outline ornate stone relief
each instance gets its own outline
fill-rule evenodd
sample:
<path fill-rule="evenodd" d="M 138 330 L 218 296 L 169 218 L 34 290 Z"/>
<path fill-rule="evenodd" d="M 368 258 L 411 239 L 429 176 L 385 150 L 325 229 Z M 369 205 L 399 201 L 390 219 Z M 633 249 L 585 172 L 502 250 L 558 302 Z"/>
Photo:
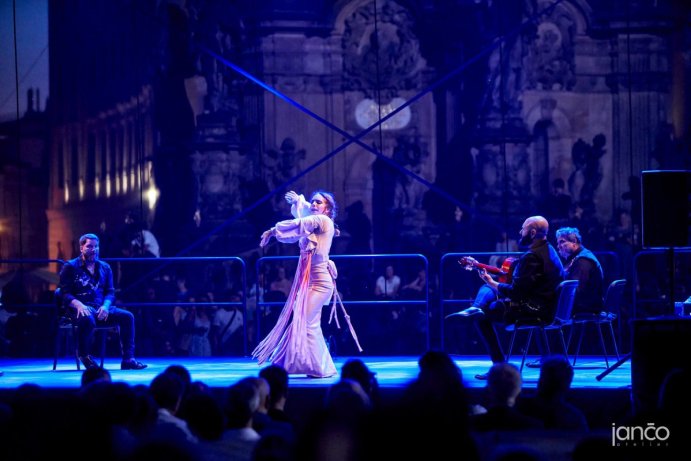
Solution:
<path fill-rule="evenodd" d="M 371 2 L 354 12 L 345 22 L 345 29 L 343 35 L 344 69 L 344 89 L 364 92 L 367 97 L 375 97 L 373 93 L 378 87 L 384 100 L 394 98 L 401 90 L 418 89 L 421 81 L 421 70 L 426 67 L 426 62 L 420 55 L 419 42 L 412 30 L 414 22 L 409 11 L 393 1 Z M 376 12 L 376 27 L 375 24 L 375 7 L 379 9 Z"/>
<path fill-rule="evenodd" d="M 527 46 L 527 54 L 524 61 L 525 65 L 526 89 L 549 90 L 572 90 L 576 81 L 575 76 L 574 41 L 575 32 L 573 22 L 568 16 L 560 15 L 559 17 L 547 19 L 538 24 L 535 35 Z"/>

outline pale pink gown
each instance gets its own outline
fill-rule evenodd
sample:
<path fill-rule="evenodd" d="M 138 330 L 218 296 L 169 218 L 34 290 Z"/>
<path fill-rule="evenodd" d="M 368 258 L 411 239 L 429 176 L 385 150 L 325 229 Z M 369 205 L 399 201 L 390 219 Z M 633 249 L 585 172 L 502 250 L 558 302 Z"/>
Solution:
<path fill-rule="evenodd" d="M 300 258 L 288 299 L 274 328 L 252 353 L 260 365 L 267 361 L 283 367 L 291 374 L 304 374 L 315 377 L 328 377 L 336 375 L 337 371 L 326 344 L 321 327 L 321 311 L 323 306 L 328 303 L 334 290 L 334 278 L 329 269 L 329 254 L 335 230 L 333 222 L 327 215 L 306 215 L 305 206 L 310 207 L 301 196 L 301 201 L 292 207 L 292 213 L 297 218 L 276 223 L 275 238 L 284 243 L 298 242 L 300 247 Z"/>

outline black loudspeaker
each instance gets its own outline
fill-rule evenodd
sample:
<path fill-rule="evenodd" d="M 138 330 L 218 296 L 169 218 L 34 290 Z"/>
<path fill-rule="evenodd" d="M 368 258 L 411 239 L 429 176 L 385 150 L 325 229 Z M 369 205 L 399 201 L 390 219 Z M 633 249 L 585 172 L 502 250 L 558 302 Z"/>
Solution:
<path fill-rule="evenodd" d="M 642 226 L 642 243 L 644 248 L 660 248 L 683 247 L 691 246 L 689 239 L 689 226 L 691 186 L 691 171 L 659 171 L 643 171 L 641 180 Z"/>
<path fill-rule="evenodd" d="M 662 383 L 669 372 L 675 369 L 684 369 L 691 370 L 691 318 L 659 318 L 633 320 L 632 339 L 631 368 L 633 406 L 636 413 L 648 413 L 654 411 L 657 405 Z"/>

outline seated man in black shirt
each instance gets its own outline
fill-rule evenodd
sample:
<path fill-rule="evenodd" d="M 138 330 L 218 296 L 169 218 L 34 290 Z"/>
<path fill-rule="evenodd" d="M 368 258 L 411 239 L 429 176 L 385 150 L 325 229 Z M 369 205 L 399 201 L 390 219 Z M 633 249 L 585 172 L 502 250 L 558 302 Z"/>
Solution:
<path fill-rule="evenodd" d="M 58 294 L 69 315 L 78 326 L 78 355 L 83 364 L 88 368 L 98 367 L 89 350 L 95 327 L 115 325 L 119 327 L 122 352 L 121 370 L 138 370 L 148 367 L 134 358 L 134 317 L 131 312 L 112 306 L 115 291 L 112 270 L 108 264 L 99 259 L 99 238 L 94 234 L 85 234 L 80 237 L 80 256 L 65 263 L 61 271 Z"/>
<path fill-rule="evenodd" d="M 510 283 L 499 283 L 483 268 L 479 273 L 485 284 L 480 289 L 472 306 L 451 316 L 456 315 L 473 319 L 489 352 L 493 363 L 505 362 L 505 357 L 493 323 L 512 323 L 518 318 L 534 318 L 547 322 L 555 314 L 558 286 L 563 279 L 563 267 L 555 249 L 547 242 L 548 222 L 543 216 L 534 216 L 526 219 L 520 231 L 519 246 L 527 249 L 514 264 Z M 486 374 L 476 375 L 476 379 L 488 379 Z M 538 345 L 542 348 L 541 338 L 538 334 Z"/>

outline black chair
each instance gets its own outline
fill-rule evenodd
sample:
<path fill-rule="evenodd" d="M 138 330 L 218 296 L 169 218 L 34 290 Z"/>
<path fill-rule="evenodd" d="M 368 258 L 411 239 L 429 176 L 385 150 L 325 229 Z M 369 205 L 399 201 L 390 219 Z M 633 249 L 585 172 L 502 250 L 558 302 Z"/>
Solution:
<path fill-rule="evenodd" d="M 575 366 L 579 354 L 587 325 L 592 325 L 596 328 L 605 362 L 606 367 L 609 368 L 608 355 L 602 330 L 602 325 L 607 325 L 609 329 L 614 351 L 618 361 L 620 357 L 617 340 L 614 330 L 613 323 L 619 316 L 625 289 L 627 282 L 624 278 L 611 282 L 605 295 L 603 311 L 599 313 L 575 313 L 572 322 L 574 326 L 572 333 L 579 327 L 581 332 L 578 337 L 578 341 L 573 361 L 573 366 Z"/>
<path fill-rule="evenodd" d="M 517 319 L 514 323 L 507 326 L 506 330 L 512 332 L 507 360 L 510 359 L 518 331 L 528 330 L 528 335 L 527 340 L 524 346 L 522 359 L 520 369 L 522 371 L 529 348 L 531 344 L 533 332 L 537 329 L 542 336 L 549 355 L 550 353 L 548 338 L 546 332 L 552 330 L 558 330 L 563 348 L 564 354 L 568 359 L 568 350 L 563 331 L 563 327 L 571 325 L 571 318 L 574 302 L 576 290 L 579 282 L 576 280 L 566 280 L 561 282 L 558 288 L 558 298 L 555 316 L 550 321 L 543 321 L 539 319 L 531 318 Z"/>
<path fill-rule="evenodd" d="M 78 345 L 77 341 L 78 335 L 78 326 L 68 314 L 64 305 L 60 288 L 56 288 L 55 293 L 56 312 L 55 319 L 55 333 L 53 371 L 56 370 L 62 342 L 64 341 L 66 350 L 69 343 L 68 333 L 71 333 L 74 346 L 74 354 L 77 371 L 81 371 L 81 364 L 78 353 Z M 108 330 L 117 329 L 117 326 L 99 326 L 95 328 L 95 334 L 100 334 L 100 366 L 103 367 L 104 363 L 106 348 L 106 342 Z"/>

